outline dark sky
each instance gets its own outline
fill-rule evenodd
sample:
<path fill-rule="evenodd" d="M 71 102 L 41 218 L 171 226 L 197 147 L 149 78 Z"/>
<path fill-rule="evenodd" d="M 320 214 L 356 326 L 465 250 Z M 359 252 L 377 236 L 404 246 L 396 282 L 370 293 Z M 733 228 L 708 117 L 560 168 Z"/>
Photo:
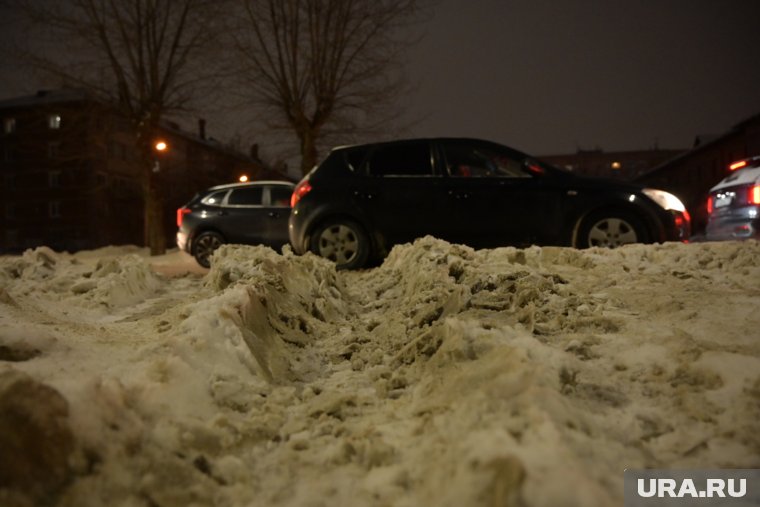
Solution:
<path fill-rule="evenodd" d="M 482 137 L 506 144 L 538 156 L 600 147 L 606 151 L 646 149 L 658 144 L 661 148 L 689 148 L 698 134 L 720 134 L 742 120 L 760 112 L 760 0 L 439 0 L 430 17 L 417 27 L 424 32 L 421 41 L 408 51 L 410 83 L 416 88 L 403 100 L 407 121 L 416 121 L 406 134 L 414 136 L 440 135 Z M 47 85 L 30 80 L 4 58 L 0 60 L 0 98 L 29 93 Z M 13 30 L 8 10 L 0 9 L 0 50 Z M 218 121 L 209 113 L 209 130 L 224 140 L 224 125 L 231 117 Z"/>
<path fill-rule="evenodd" d="M 662 148 L 689 148 L 697 134 L 721 133 L 745 118 L 760 113 L 760 0 L 441 0 L 427 25 L 425 37 L 411 53 L 410 77 L 418 84 L 409 101 L 410 117 L 423 118 L 411 129 L 414 135 L 458 135 L 488 138 L 537 155 L 546 155 L 599 147 L 607 151 L 650 148 L 656 143 Z"/>

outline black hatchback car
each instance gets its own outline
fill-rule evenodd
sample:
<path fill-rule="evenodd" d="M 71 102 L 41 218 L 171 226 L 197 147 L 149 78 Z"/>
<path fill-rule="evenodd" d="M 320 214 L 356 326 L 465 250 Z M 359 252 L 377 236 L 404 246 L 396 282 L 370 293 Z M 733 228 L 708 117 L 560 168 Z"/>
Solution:
<path fill-rule="evenodd" d="M 290 212 L 290 200 L 294 187 L 294 183 L 278 181 L 258 181 L 249 183 L 233 184 L 212 187 L 198 194 L 189 202 L 177 211 L 177 244 L 179 249 L 192 254 L 200 265 L 208 267 L 211 254 L 224 243 L 248 244 L 260 244 L 278 248 L 288 243 L 288 220 Z"/>
<path fill-rule="evenodd" d="M 334 261 L 339 268 L 357 268 L 365 265 L 368 260 L 384 256 L 392 246 L 426 235 L 479 248 L 503 246 L 562 245 L 581 247 L 601 246 L 610 247 L 637 242 L 687 241 L 690 233 L 690 218 L 683 204 L 674 196 L 666 192 L 613 181 L 584 178 L 549 165 L 514 149 L 484 140 L 451 138 L 409 140 L 336 148 L 295 187 L 291 203 L 292 210 L 289 222 L 290 241 L 297 254 L 310 251 Z"/>

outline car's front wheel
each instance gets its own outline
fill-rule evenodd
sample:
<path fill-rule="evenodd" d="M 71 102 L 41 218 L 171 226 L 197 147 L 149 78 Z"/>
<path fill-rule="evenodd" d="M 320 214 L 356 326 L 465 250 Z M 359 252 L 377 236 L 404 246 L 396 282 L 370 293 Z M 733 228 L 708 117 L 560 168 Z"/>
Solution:
<path fill-rule="evenodd" d="M 195 240 L 192 247 L 194 257 L 200 265 L 206 268 L 210 268 L 210 258 L 214 251 L 220 247 L 225 242 L 223 237 L 218 233 L 211 231 L 207 231 L 200 234 Z"/>
<path fill-rule="evenodd" d="M 649 241 L 649 237 L 642 221 L 633 214 L 621 211 L 603 211 L 591 214 L 583 220 L 579 229 L 576 242 L 576 246 L 580 248 L 597 247 L 613 248 L 632 243 L 645 243 Z"/>
<path fill-rule="evenodd" d="M 335 262 L 338 269 L 355 269 L 363 267 L 367 262 L 370 251 L 370 246 L 368 236 L 360 225 L 350 219 L 333 219 L 318 227 L 312 237 L 310 248 L 313 253 Z"/>

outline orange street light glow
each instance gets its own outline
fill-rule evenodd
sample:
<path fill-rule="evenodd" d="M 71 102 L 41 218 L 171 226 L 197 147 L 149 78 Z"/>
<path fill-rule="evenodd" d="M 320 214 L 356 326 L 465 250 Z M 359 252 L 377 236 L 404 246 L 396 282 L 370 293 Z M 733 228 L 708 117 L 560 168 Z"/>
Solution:
<path fill-rule="evenodd" d="M 248 181 L 248 176 L 244 175 L 242 175 L 241 177 L 240 175 L 239 181 L 243 183 Z"/>
<path fill-rule="evenodd" d="M 155 149 L 160 152 L 162 152 L 168 149 L 168 144 L 164 141 L 157 141 L 155 144 Z"/>

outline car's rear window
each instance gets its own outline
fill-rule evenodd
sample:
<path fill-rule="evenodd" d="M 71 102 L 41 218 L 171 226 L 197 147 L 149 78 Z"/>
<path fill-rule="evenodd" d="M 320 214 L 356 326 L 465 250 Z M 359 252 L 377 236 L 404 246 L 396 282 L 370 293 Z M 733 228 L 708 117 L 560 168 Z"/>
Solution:
<path fill-rule="evenodd" d="M 427 142 L 404 143 L 383 145 L 376 148 L 369 157 L 369 174 L 375 176 L 387 176 L 391 175 L 404 176 L 425 176 L 432 175 L 431 153 Z"/>
<path fill-rule="evenodd" d="M 202 199 L 202 203 L 208 205 L 219 206 L 222 202 L 229 190 L 225 189 L 226 190 L 222 190 L 214 192 Z"/>

